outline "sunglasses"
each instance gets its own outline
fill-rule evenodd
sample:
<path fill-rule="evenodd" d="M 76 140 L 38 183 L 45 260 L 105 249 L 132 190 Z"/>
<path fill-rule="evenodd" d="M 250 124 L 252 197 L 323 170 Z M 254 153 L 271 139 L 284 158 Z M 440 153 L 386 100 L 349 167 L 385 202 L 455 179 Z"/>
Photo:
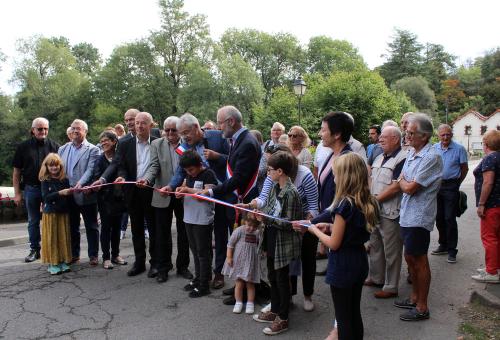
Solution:
<path fill-rule="evenodd" d="M 297 134 L 293 134 L 289 133 L 288 136 L 290 138 L 296 138 L 301 136 Z"/>
<path fill-rule="evenodd" d="M 177 132 L 177 129 L 169 128 L 163 130 L 167 133 L 171 132 L 173 133 Z"/>
<path fill-rule="evenodd" d="M 39 132 L 46 131 L 50 130 L 47 128 L 36 128 L 36 130 Z"/>

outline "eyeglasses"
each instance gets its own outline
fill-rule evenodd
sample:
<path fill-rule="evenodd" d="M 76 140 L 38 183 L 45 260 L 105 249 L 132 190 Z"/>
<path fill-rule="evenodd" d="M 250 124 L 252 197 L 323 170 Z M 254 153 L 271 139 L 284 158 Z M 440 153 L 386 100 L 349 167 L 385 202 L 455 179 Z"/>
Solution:
<path fill-rule="evenodd" d="M 47 131 L 50 129 L 48 128 L 43 127 L 41 128 L 36 128 L 36 129 L 38 132 Z"/>
<path fill-rule="evenodd" d="M 226 122 L 231 119 L 231 118 L 232 117 L 228 118 L 221 122 L 219 121 L 217 121 L 217 125 L 219 125 L 220 127 L 220 125 L 225 123 Z"/>
<path fill-rule="evenodd" d="M 171 132 L 173 133 L 177 132 L 177 129 L 169 128 L 167 128 L 163 130 L 167 133 Z"/>
<path fill-rule="evenodd" d="M 268 167 L 267 170 L 268 173 L 272 171 L 276 171 L 277 170 L 271 167 Z"/>
<path fill-rule="evenodd" d="M 289 133 L 288 136 L 290 138 L 296 138 L 301 136 L 297 134 L 293 134 Z"/>

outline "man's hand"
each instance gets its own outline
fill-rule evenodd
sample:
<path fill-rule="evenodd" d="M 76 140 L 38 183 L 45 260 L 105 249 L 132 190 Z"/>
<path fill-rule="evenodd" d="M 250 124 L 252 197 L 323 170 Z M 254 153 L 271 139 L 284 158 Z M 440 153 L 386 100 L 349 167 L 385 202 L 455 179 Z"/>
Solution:
<path fill-rule="evenodd" d="M 120 183 L 125 182 L 125 179 L 122 177 L 117 177 L 113 183 Z"/>
<path fill-rule="evenodd" d="M 168 186 L 165 186 L 159 189 L 160 193 L 161 196 L 165 197 L 171 194 L 168 193 L 173 191 L 171 187 L 167 185 Z"/>
<path fill-rule="evenodd" d="M 20 193 L 16 193 L 18 194 L 15 194 L 14 198 L 14 202 L 16 206 L 20 206 L 22 201 L 22 195 Z"/>
<path fill-rule="evenodd" d="M 199 192 L 197 193 L 200 195 L 208 196 L 210 197 L 209 189 L 205 189 Z"/>
<path fill-rule="evenodd" d="M 90 185 L 91 189 L 94 191 L 99 191 L 101 187 L 98 185 L 100 185 L 104 184 L 102 180 L 100 179 L 97 180 Z"/>
<path fill-rule="evenodd" d="M 136 181 L 136 185 L 141 188 L 144 188 L 148 186 L 149 184 L 149 182 L 145 179 L 140 179 Z"/>
<path fill-rule="evenodd" d="M 300 220 L 296 221 L 291 221 L 293 229 L 303 234 L 307 231 L 307 227 L 303 226 L 304 224 L 309 225 L 310 225 L 310 221 L 308 220 Z"/>
<path fill-rule="evenodd" d="M 185 187 L 177 187 L 175 191 L 176 192 L 175 197 L 177 198 L 181 198 L 185 196 L 180 194 L 181 193 L 189 193 L 189 188 Z"/>
<path fill-rule="evenodd" d="M 83 186 L 79 183 L 77 183 L 74 187 L 74 189 L 81 189 L 82 187 Z"/>
<path fill-rule="evenodd" d="M 203 154 L 204 152 L 204 157 L 208 160 L 215 160 L 219 159 L 220 155 L 219 153 L 209 149 L 204 149 Z"/>
<path fill-rule="evenodd" d="M 485 208 L 484 205 L 481 205 L 477 207 L 477 214 L 479 218 L 484 218 L 485 214 L 484 213 Z"/>

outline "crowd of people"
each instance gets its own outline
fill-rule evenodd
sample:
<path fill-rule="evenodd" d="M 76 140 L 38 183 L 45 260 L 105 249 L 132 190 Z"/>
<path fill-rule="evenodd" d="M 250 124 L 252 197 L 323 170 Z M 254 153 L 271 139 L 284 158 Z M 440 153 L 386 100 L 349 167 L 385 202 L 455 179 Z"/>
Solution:
<path fill-rule="evenodd" d="M 468 171 L 468 156 L 463 146 L 453 141 L 452 127 L 443 123 L 437 129 L 438 143 L 431 144 L 434 128 L 430 118 L 423 113 L 405 113 L 398 124 L 391 120 L 370 126 L 368 133 L 371 144 L 366 147 L 352 136 L 356 124 L 351 114 L 344 112 L 330 112 L 323 117 L 319 133 L 321 140 L 312 155 L 310 137 L 302 126 L 292 126 L 287 133 L 283 124 L 275 122 L 270 129 L 270 140 L 264 141 L 262 132 L 245 128 L 241 112 L 233 106 L 224 106 L 217 111 L 216 122 L 208 121 L 202 125 L 191 113 L 165 118 L 162 129 L 158 129 L 149 113 L 130 108 L 124 115 L 125 126 L 118 124 L 101 132 L 96 146 L 87 141 L 88 126 L 84 120 L 75 119 L 67 131 L 69 141 L 62 146 L 48 138 L 49 122 L 44 118 L 33 119 L 30 138 L 17 146 L 13 162 L 13 182 L 16 203 L 20 204 L 23 195 L 28 214 L 30 252 L 24 261 L 32 262 L 40 258 L 52 275 L 70 271 L 72 265 L 80 262 L 80 218 L 84 222 L 90 267 L 99 265 L 99 243 L 105 270 L 128 264 L 120 254 L 120 240 L 129 217 L 131 225 L 134 261 L 127 272 L 128 277 L 139 275 L 147 270 L 147 276 L 163 284 L 174 268 L 172 230 L 174 214 L 177 234 L 176 273 L 188 281 L 183 288 L 191 299 L 201 297 L 225 286 L 225 275 L 236 285 L 224 290 L 224 303 L 233 305 L 233 312 L 252 314 L 255 321 L 269 324 L 262 331 L 269 336 L 281 333 L 290 328 L 289 310 L 301 275 L 303 294 L 303 309 L 308 312 L 315 310 L 314 291 L 317 259 L 327 257 L 326 282 L 330 287 L 336 314 L 328 339 L 363 339 L 363 325 L 360 306 L 363 285 L 377 287 L 373 297 L 380 299 L 394 298 L 394 306 L 407 310 L 399 318 L 405 321 L 418 321 L 430 318 L 428 299 L 431 276 L 428 255 L 432 228 L 437 225 L 439 240 L 431 255 L 446 255 L 449 264 L 457 263 L 458 243 L 457 217 L 462 211 L 460 186 Z M 488 131 L 483 136 L 484 158 L 474 170 L 476 200 L 486 264 L 471 278 L 483 282 L 500 282 L 500 131 Z M 403 257 L 408 267 L 407 281 L 412 285 L 411 296 L 398 299 Z M 260 299 L 271 302 L 255 315 L 255 302 Z M 192 257 L 194 274 L 188 269 Z M 231 205 L 218 204 L 217 199 Z"/>

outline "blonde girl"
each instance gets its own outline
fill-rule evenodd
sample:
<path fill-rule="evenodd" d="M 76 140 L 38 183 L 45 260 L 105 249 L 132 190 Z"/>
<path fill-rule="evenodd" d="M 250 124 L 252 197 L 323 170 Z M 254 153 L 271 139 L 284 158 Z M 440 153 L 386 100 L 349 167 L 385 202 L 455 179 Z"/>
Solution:
<path fill-rule="evenodd" d="M 69 182 L 65 175 L 64 168 L 61 158 L 56 153 L 49 153 L 43 162 L 39 174 L 39 178 L 41 184 L 43 208 L 42 223 L 42 250 L 41 255 L 42 263 L 47 263 L 49 274 L 54 275 L 70 271 L 69 263 L 71 262 L 71 248 L 69 224 L 68 206 L 66 196 L 72 193 L 69 186 Z"/>
<path fill-rule="evenodd" d="M 363 160 L 355 153 L 347 153 L 335 159 L 333 166 L 336 186 L 335 197 L 332 207 L 332 223 L 320 223 L 310 226 L 307 231 L 317 236 L 321 242 L 329 248 L 326 282 L 330 285 L 338 328 L 338 339 L 363 339 L 363 326 L 360 308 L 361 293 L 364 281 L 368 273 L 368 260 L 364 246 L 374 225 L 377 223 L 378 207 L 374 197 L 370 193 L 368 183 L 368 175 L 366 166 Z M 331 235 L 324 234 L 327 230 L 331 230 Z"/>

